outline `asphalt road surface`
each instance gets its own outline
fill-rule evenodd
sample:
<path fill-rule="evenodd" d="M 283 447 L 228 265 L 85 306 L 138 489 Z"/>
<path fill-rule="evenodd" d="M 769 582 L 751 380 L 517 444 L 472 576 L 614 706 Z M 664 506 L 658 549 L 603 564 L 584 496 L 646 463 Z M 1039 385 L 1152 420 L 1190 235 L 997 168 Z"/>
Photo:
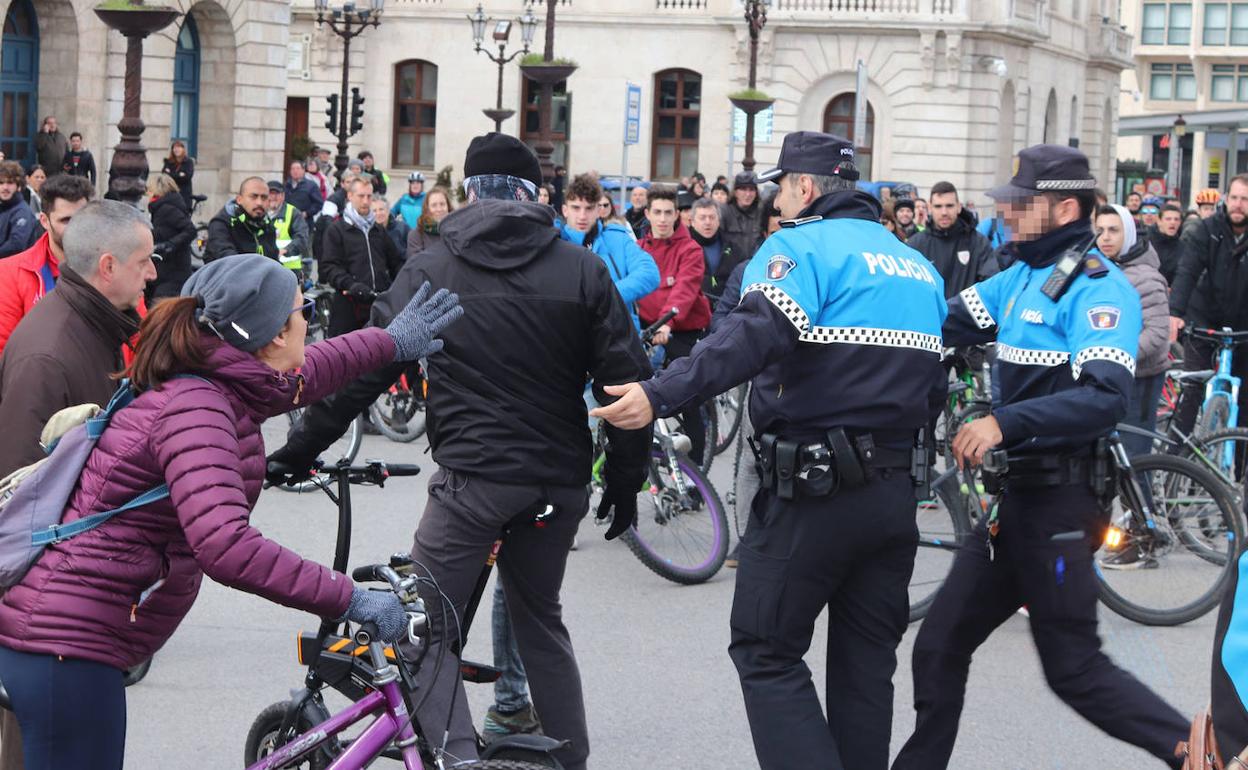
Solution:
<path fill-rule="evenodd" d="M 757 767 L 735 671 L 726 653 L 734 571 L 726 569 L 702 586 L 677 586 L 651 573 L 619 542 L 606 543 L 590 517 L 581 527 L 579 549 L 571 554 L 562 600 L 582 670 L 591 733 L 592 767 L 625 770 L 705 769 Z M 242 767 L 244 738 L 259 711 L 302 685 L 302 673 L 295 656 L 296 634 L 316 627 L 314 618 L 206 580 L 197 604 L 167 646 L 158 653 L 148 679 L 128 690 L 127 768 L 171 770 Z M 1001 627 L 975 658 L 952 768 L 1109 769 L 1163 766 L 1148 756 L 1098 732 L 1047 690 L 1025 620 L 1020 614 Z M 1152 628 L 1136 625 L 1101 608 L 1101 632 L 1108 654 L 1188 715 L 1207 701 L 1214 613 L 1180 628 Z M 357 490 L 352 565 L 384 561 L 392 551 L 406 550 L 426 499 L 425 486 L 432 464 L 423 439 L 404 446 L 370 435 L 359 456 L 422 464 L 427 472 L 414 479 L 393 479 L 386 488 Z M 330 563 L 337 511 L 321 493 L 298 495 L 272 490 L 264 492 L 252 520 L 265 534 L 308 557 Z M 896 678 L 892 753 L 897 753 L 914 724 L 909 658 L 917 624 L 902 641 Z M 488 594 L 466 648 L 469 659 L 491 661 Z M 808 661 L 822 695 L 826 623 L 821 622 Z M 489 687 L 469 684 L 470 700 L 477 723 L 492 700 Z M 730 489 L 731 460 L 725 455 L 717 458 L 711 476 L 721 493 Z M 383 759 L 376 767 L 399 766 Z"/>

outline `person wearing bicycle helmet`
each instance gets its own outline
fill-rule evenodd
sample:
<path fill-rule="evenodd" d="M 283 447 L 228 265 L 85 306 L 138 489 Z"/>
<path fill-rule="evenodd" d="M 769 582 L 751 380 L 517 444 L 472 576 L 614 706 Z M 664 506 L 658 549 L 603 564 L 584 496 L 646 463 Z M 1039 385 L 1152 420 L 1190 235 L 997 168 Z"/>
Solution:
<path fill-rule="evenodd" d="M 1214 215 L 1221 198 L 1220 194 L 1216 189 L 1210 188 L 1206 188 L 1197 192 L 1195 198 L 1195 202 L 1201 219 L 1207 219 Z"/>
<path fill-rule="evenodd" d="M 123 766 L 126 711 L 122 671 L 148 659 L 168 641 L 192 606 L 205 573 L 218 582 L 321 617 L 375 623 L 384 641 L 398 640 L 406 631 L 407 615 L 395 594 L 357 589 L 349 577 L 312 562 L 270 540 L 248 522 L 266 474 L 260 425 L 264 420 L 330 394 L 358 375 L 390 364 L 435 355 L 442 347 L 436 335 L 463 313 L 456 296 L 443 290 L 431 297 L 428 284 L 382 329 L 374 327 L 305 348 L 307 304 L 292 273 L 266 255 L 227 256 L 204 267 L 185 283 L 181 297 L 163 301 L 143 320 L 134 360 L 126 370 L 129 385 L 140 391 L 131 404 L 117 413 L 88 458 L 62 519 L 67 522 L 116 508 L 165 483 L 169 496 L 118 515 L 96 529 L 49 545 L 25 576 L 0 597 L 0 675 L 22 730 L 26 770 L 115 770 Z"/>
<path fill-rule="evenodd" d="M 1163 200 L 1159 197 L 1154 195 L 1149 195 L 1144 197 L 1139 211 L 1139 220 L 1141 233 L 1146 236 L 1151 234 L 1155 228 L 1161 208 L 1164 204 Z"/>
<path fill-rule="evenodd" d="M 1008 466 L 1008 480 L 996 507 L 982 517 L 961 547 L 915 639 L 912 660 L 916 728 L 894 761 L 893 770 L 941 770 L 948 766 L 956 742 L 972 657 L 989 636 L 1022 605 L 1030 611 L 1030 629 L 1049 687 L 1063 701 L 1110 736 L 1139 747 L 1177 769 L 1174 748 L 1187 735 L 1187 720 L 1103 653 L 1097 631 L 1097 581 L 1094 559 L 1110 520 L 1102 495 L 1112 488 L 1100 442 L 1125 415 L 1133 383 L 1142 322 L 1139 296 L 1121 271 L 1096 251 L 1092 222 L 1095 183 L 1085 154 L 1074 148 L 1043 143 L 1020 151 L 1015 177 L 990 192 L 1015 233 L 1013 266 L 952 298 L 942 344 L 956 346 L 997 341 L 999 391 L 990 414 L 960 426 L 951 447 L 961 467 L 982 465 L 986 455 Z M 1029 764 L 1016 756 L 1009 765 Z"/>

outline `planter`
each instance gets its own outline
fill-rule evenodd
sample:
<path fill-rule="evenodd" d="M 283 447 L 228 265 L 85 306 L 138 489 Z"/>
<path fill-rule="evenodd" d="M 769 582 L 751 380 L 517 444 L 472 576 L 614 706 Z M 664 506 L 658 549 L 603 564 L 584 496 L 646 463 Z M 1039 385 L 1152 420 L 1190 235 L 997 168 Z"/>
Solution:
<path fill-rule="evenodd" d="M 511 109 L 504 109 L 486 108 L 482 111 L 490 120 L 499 123 L 503 122 L 515 114 L 515 110 Z"/>
<path fill-rule="evenodd" d="M 735 107 L 741 110 L 748 115 L 756 114 L 768 108 L 774 103 L 775 99 L 747 99 L 734 97 L 730 97 L 730 100 Z"/>
<path fill-rule="evenodd" d="M 576 71 L 578 65 L 556 64 L 530 64 L 519 66 L 524 77 L 540 85 L 554 85 L 565 80 Z"/>
<path fill-rule="evenodd" d="M 177 9 L 161 6 L 149 6 L 132 2 L 120 2 L 116 0 L 108 0 L 93 9 L 98 18 L 108 27 L 117 31 L 126 36 L 146 36 L 165 27 L 181 15 Z"/>

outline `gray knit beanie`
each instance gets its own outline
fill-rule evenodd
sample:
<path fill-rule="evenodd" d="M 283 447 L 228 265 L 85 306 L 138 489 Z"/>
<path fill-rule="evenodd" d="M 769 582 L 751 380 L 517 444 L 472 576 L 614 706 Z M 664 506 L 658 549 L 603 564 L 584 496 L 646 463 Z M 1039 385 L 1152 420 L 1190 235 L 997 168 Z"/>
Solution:
<path fill-rule="evenodd" d="M 215 333 L 229 344 L 245 352 L 255 352 L 270 342 L 281 332 L 291 314 L 298 285 L 294 273 L 271 258 L 255 254 L 240 254 L 214 260 L 193 274 L 185 283 L 181 293 L 183 297 L 196 297 L 199 305 L 197 316 L 199 323 Z"/>

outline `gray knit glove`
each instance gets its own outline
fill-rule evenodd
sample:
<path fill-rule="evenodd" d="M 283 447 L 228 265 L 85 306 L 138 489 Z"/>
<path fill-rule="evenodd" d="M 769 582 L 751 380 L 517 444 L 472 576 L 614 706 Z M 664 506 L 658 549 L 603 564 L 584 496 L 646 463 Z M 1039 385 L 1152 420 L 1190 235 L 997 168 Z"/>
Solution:
<path fill-rule="evenodd" d="M 419 360 L 443 349 L 443 341 L 436 338 L 438 334 L 464 314 L 457 295 L 441 288 L 430 298 L 426 300 L 431 290 L 430 282 L 425 282 L 411 300 L 395 317 L 385 329 L 394 341 L 396 348 L 395 361 L 402 362 Z"/>
<path fill-rule="evenodd" d="M 408 624 L 408 617 L 401 602 L 394 593 L 387 591 L 371 591 L 355 587 L 345 617 L 350 621 L 361 624 L 371 622 L 377 625 L 379 640 L 387 643 L 401 639 L 406 635 Z"/>

